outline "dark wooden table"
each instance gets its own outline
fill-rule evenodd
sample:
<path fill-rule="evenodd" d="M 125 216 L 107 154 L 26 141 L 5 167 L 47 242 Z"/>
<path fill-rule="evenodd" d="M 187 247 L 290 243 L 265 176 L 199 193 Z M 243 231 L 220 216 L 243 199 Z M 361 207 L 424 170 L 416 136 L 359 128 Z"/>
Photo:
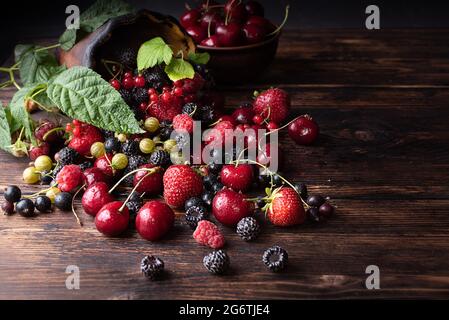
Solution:
<path fill-rule="evenodd" d="M 121 238 L 107 239 L 97 232 L 90 218 L 81 214 L 86 226 L 78 227 L 70 213 L 55 212 L 28 219 L 16 215 L 0 217 L 0 298 L 113 299 L 194 299 L 269 298 L 284 299 L 307 298 L 449 298 L 449 95 L 449 30 L 386 30 L 378 31 L 324 30 L 284 32 L 277 59 L 266 76 L 254 84 L 225 88 L 231 108 L 249 98 L 254 89 L 278 86 L 289 91 L 293 102 L 293 116 L 309 113 L 319 122 L 322 132 L 319 142 L 314 147 L 297 147 L 285 135 L 282 140 L 287 159 L 288 177 L 294 180 L 307 182 L 312 193 L 320 193 L 330 197 L 339 210 L 336 217 L 322 225 L 281 229 L 265 224 L 261 237 L 254 243 L 243 243 L 231 229 L 225 229 L 233 269 L 230 275 L 221 277 L 209 276 L 202 265 L 202 258 L 209 250 L 196 244 L 179 216 L 173 232 L 162 241 L 155 243 L 147 242 L 134 233 Z M 283 274 L 273 274 L 267 271 L 260 261 L 262 251 L 274 244 L 280 244 L 289 251 L 290 267 Z M 156 254 L 164 259 L 169 273 L 164 281 L 149 282 L 139 272 L 139 261 L 145 254 Z M 19 161 L 4 153 L 0 153 L 0 185 L 21 184 L 21 174 L 28 160 Z M 366 290 L 365 285 L 367 265 L 377 265 L 380 269 L 380 290 Z M 67 290 L 65 286 L 67 265 L 77 265 L 80 269 L 80 290 Z M 2 101 L 9 100 L 13 91 L 0 91 Z M 24 186 L 25 191 L 33 192 L 40 187 Z"/>

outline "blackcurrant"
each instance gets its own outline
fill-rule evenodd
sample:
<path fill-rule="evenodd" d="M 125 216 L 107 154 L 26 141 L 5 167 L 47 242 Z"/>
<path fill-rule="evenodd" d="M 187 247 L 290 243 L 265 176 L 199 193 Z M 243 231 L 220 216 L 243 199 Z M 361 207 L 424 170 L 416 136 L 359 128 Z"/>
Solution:
<path fill-rule="evenodd" d="M 30 217 L 34 215 L 35 207 L 33 202 L 29 199 L 21 199 L 16 205 L 16 211 L 21 215 L 25 217 Z"/>
<path fill-rule="evenodd" d="M 312 195 L 308 197 L 306 201 L 307 204 L 312 207 L 318 207 L 322 205 L 325 201 L 325 200 L 322 196 L 318 195 Z"/>
<path fill-rule="evenodd" d="M 214 193 L 209 191 L 207 191 L 203 193 L 201 198 L 205 205 L 210 209 L 211 207 L 214 196 Z"/>
<path fill-rule="evenodd" d="M 43 213 L 48 212 L 51 210 L 51 199 L 46 196 L 40 196 L 36 198 L 35 202 L 35 206 L 37 210 Z"/>
<path fill-rule="evenodd" d="M 61 209 L 59 210 L 67 211 L 71 209 L 72 196 L 70 193 L 66 192 L 60 192 L 62 193 L 58 193 L 55 198 L 55 204 L 56 208 Z"/>
<path fill-rule="evenodd" d="M 322 216 L 326 218 L 330 217 L 333 213 L 334 211 L 334 207 L 328 203 L 325 203 L 321 205 L 318 210 L 320 210 L 319 211 L 320 216 Z"/>
<path fill-rule="evenodd" d="M 310 208 L 306 211 L 306 215 L 308 220 L 309 221 L 313 223 L 317 223 L 321 222 L 322 219 L 320 217 L 318 208 L 312 208 L 314 207 Z"/>
<path fill-rule="evenodd" d="M 14 203 L 20 200 L 22 194 L 20 188 L 16 186 L 8 186 L 5 191 L 4 194 L 4 198 L 9 202 Z"/>
<path fill-rule="evenodd" d="M 221 171 L 222 167 L 222 165 L 220 164 L 218 164 L 214 162 L 213 162 L 208 165 L 209 169 L 210 172 L 216 174 L 217 174 Z"/>
<path fill-rule="evenodd" d="M 115 138 L 109 138 L 105 141 L 104 146 L 107 153 L 112 153 L 119 152 L 121 148 L 121 143 Z"/>
<path fill-rule="evenodd" d="M 223 185 L 221 182 L 217 182 L 213 184 L 211 189 L 212 191 L 212 192 L 216 193 L 221 190 L 222 190 L 224 186 Z"/>
<path fill-rule="evenodd" d="M 296 191 L 300 194 L 301 198 L 306 199 L 307 199 L 308 193 L 307 187 L 306 184 L 302 183 L 293 184 Z"/>
<path fill-rule="evenodd" d="M 203 183 L 206 189 L 209 190 L 212 188 L 212 187 L 218 180 L 217 176 L 211 174 L 206 176 L 203 179 Z"/>
<path fill-rule="evenodd" d="M 1 210 L 5 213 L 3 214 L 9 215 L 14 213 L 14 203 L 12 203 L 8 201 L 4 201 L 1 205 Z"/>

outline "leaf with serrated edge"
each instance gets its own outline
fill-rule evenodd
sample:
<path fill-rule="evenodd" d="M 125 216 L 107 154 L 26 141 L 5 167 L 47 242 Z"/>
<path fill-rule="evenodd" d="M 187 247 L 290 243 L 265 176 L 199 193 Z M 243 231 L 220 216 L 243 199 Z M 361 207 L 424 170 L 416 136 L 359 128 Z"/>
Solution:
<path fill-rule="evenodd" d="M 167 65 L 172 61 L 173 57 L 173 51 L 165 42 L 161 37 L 156 37 L 142 44 L 139 49 L 137 57 L 137 61 L 138 69 L 142 70 L 153 67 L 164 62 Z"/>
<path fill-rule="evenodd" d="M 59 75 L 50 83 L 47 89 L 47 94 L 57 107 L 67 115 L 73 118 L 93 125 L 97 127 L 116 132 L 134 134 L 143 132 L 135 118 L 134 114 L 115 89 L 97 73 L 90 69 L 85 67 L 72 67 Z"/>
<path fill-rule="evenodd" d="M 195 78 L 194 77 L 195 72 L 192 65 L 188 62 L 180 58 L 174 58 L 170 63 L 170 64 L 165 67 L 165 71 L 168 76 L 170 80 L 175 81 L 187 78 L 191 79 Z"/>
<path fill-rule="evenodd" d="M 9 124 L 7 117 L 6 110 L 0 103 L 0 149 L 4 150 L 9 152 L 10 151 L 8 147 L 12 144 L 11 140 L 11 136 Z"/>
<path fill-rule="evenodd" d="M 65 67 L 60 66 L 57 61 L 54 55 L 50 54 L 49 50 L 43 50 L 39 51 L 33 50 L 29 50 L 25 52 L 20 56 L 21 62 L 19 68 L 20 75 L 22 82 L 26 85 L 30 85 L 34 83 L 38 83 L 45 82 L 49 81 L 53 76 L 59 73 L 65 69 Z"/>
<path fill-rule="evenodd" d="M 195 53 L 191 52 L 190 54 L 189 52 L 188 58 L 190 61 L 196 64 L 203 64 L 203 65 L 208 63 L 210 59 L 210 54 L 206 52 L 204 53 Z"/>

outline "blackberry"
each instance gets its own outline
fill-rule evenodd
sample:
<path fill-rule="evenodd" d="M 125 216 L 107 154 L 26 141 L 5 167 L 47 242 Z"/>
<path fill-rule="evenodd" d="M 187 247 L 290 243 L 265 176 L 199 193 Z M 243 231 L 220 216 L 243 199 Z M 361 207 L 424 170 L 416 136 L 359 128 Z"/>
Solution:
<path fill-rule="evenodd" d="M 16 203 L 16 211 L 21 215 L 25 217 L 29 217 L 33 216 L 35 211 L 35 207 L 33 201 L 29 199 L 23 199 Z"/>
<path fill-rule="evenodd" d="M 119 63 L 130 69 L 134 69 L 136 67 L 137 55 L 137 51 L 132 48 L 122 48 L 117 54 L 117 59 Z"/>
<path fill-rule="evenodd" d="M 133 201 L 128 201 L 126 204 L 127 207 L 129 211 L 130 219 L 130 224 L 133 225 L 134 225 L 135 219 L 138 212 L 141 208 L 142 207 L 142 203 L 137 202 Z"/>
<path fill-rule="evenodd" d="M 283 269 L 284 269 L 288 262 L 288 252 L 279 246 L 274 246 L 272 247 L 267 249 L 264 253 L 262 259 L 263 263 L 265 264 L 267 268 L 274 272 L 277 272 Z"/>
<path fill-rule="evenodd" d="M 204 105 L 201 109 L 201 121 L 205 122 L 206 123 L 211 123 L 215 118 L 215 111 L 213 107 L 208 105 Z"/>
<path fill-rule="evenodd" d="M 199 198 L 197 197 L 190 197 L 185 203 L 184 208 L 186 212 L 190 207 L 195 206 L 204 206 L 204 202 Z"/>
<path fill-rule="evenodd" d="M 213 76 L 212 76 L 210 71 L 205 66 L 205 65 L 198 64 L 194 64 L 194 68 L 197 73 L 207 82 L 205 83 L 211 87 L 212 87 L 216 84 L 215 83 Z"/>
<path fill-rule="evenodd" d="M 63 211 L 69 211 L 71 208 L 72 200 L 72 196 L 70 193 L 66 192 L 61 192 L 57 194 L 55 198 L 55 207 Z"/>
<path fill-rule="evenodd" d="M 138 104 L 144 103 L 148 103 L 149 99 L 148 92 L 148 90 L 144 88 L 134 88 L 133 91 L 133 95 L 134 101 Z"/>
<path fill-rule="evenodd" d="M 260 231 L 260 226 L 257 221 L 257 220 L 252 217 L 247 217 L 242 219 L 238 222 L 236 231 L 237 233 L 243 240 L 248 241 L 254 240 L 258 235 Z"/>
<path fill-rule="evenodd" d="M 169 120 L 162 120 L 159 125 L 161 127 L 159 128 L 172 127 L 172 122 Z"/>
<path fill-rule="evenodd" d="M 135 140 L 127 140 L 126 142 L 122 144 L 121 148 L 121 152 L 128 156 L 129 157 L 137 155 L 139 152 L 139 142 Z"/>
<path fill-rule="evenodd" d="M 159 135 L 162 141 L 164 141 L 169 140 L 173 131 L 173 128 L 171 127 L 162 127 L 160 130 Z"/>
<path fill-rule="evenodd" d="M 199 114 L 201 113 L 200 107 L 195 103 L 188 103 L 183 106 L 182 111 L 183 114 L 187 114 L 191 116 L 193 119 L 197 119 Z"/>
<path fill-rule="evenodd" d="M 169 153 L 163 150 L 158 150 L 154 152 L 153 152 L 150 157 L 150 163 L 156 166 L 166 166 L 170 164 L 170 157 Z"/>
<path fill-rule="evenodd" d="M 130 106 L 134 104 L 134 97 L 131 91 L 123 88 L 119 89 L 119 91 L 122 98 L 125 102 L 127 104 Z"/>
<path fill-rule="evenodd" d="M 20 188 L 16 186 L 12 185 L 14 186 L 8 186 L 5 191 L 4 193 L 4 197 L 6 201 L 13 203 L 17 202 L 21 199 L 22 193 Z"/>
<path fill-rule="evenodd" d="M 138 193 L 140 192 L 134 191 L 130 197 L 129 201 L 138 203 L 142 205 L 143 203 L 142 194 Z"/>
<path fill-rule="evenodd" d="M 164 86 L 169 83 L 169 80 L 165 72 L 161 66 L 155 66 L 157 67 L 147 69 L 143 71 L 143 75 L 146 81 L 147 83 L 148 81 L 149 86 L 159 91 L 161 91 Z"/>
<path fill-rule="evenodd" d="M 131 108 L 132 112 L 133 110 L 134 115 L 137 120 L 143 120 L 145 117 L 145 113 L 141 110 L 139 106 L 135 105 L 132 105 Z"/>
<path fill-rule="evenodd" d="M 153 256 L 147 256 L 142 259 L 141 264 L 141 270 L 142 272 L 148 279 L 153 280 L 157 279 L 162 273 L 164 270 L 164 263 L 160 258 Z"/>
<path fill-rule="evenodd" d="M 207 219 L 209 214 L 208 213 L 205 207 L 200 205 L 196 205 L 198 206 L 192 206 L 186 210 L 185 218 L 188 225 L 194 230 L 197 226 L 199 221 Z"/>
<path fill-rule="evenodd" d="M 190 142 L 190 136 L 188 133 L 184 132 L 180 132 L 175 136 L 175 140 L 178 147 L 181 150 L 191 146 L 193 145 Z"/>
<path fill-rule="evenodd" d="M 219 251 L 214 251 L 210 253 L 203 258 L 203 264 L 208 271 L 214 274 L 221 274 L 223 273 L 229 268 L 230 262 L 229 256 L 227 254 L 224 250 L 217 250 Z"/>
<path fill-rule="evenodd" d="M 119 140 L 114 137 L 113 138 L 109 138 L 105 141 L 104 146 L 107 153 L 112 153 L 119 152 L 121 148 L 121 144 Z"/>
<path fill-rule="evenodd" d="M 148 164 L 148 160 L 143 156 L 139 155 L 131 155 L 128 159 L 128 167 L 126 167 L 132 171 L 137 169 L 141 166 L 145 164 Z"/>
<path fill-rule="evenodd" d="M 58 160 L 61 165 L 66 166 L 64 165 L 74 164 L 78 158 L 79 157 L 79 153 L 73 149 L 69 148 L 70 147 L 66 147 L 62 149 L 58 152 L 58 154 L 59 160 Z"/>
<path fill-rule="evenodd" d="M 86 161 L 81 164 L 79 166 L 82 171 L 84 171 L 88 169 L 93 167 L 93 165 L 90 161 Z"/>
<path fill-rule="evenodd" d="M 37 197 L 34 204 L 36 209 L 40 212 L 45 213 L 50 211 L 51 209 L 51 199 L 46 196 L 41 196 Z"/>

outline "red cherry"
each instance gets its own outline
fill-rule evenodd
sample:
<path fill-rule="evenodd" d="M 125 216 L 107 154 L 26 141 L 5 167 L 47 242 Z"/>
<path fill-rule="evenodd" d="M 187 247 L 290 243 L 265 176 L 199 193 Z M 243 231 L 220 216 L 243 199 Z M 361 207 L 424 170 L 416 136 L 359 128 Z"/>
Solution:
<path fill-rule="evenodd" d="M 110 80 L 110 83 L 113 88 L 117 90 L 119 90 L 121 86 L 120 81 L 117 80 L 117 79 L 114 79 Z"/>
<path fill-rule="evenodd" d="M 139 106 L 139 108 L 140 110 L 145 112 L 147 110 L 148 106 L 148 104 L 146 103 L 141 103 Z"/>
<path fill-rule="evenodd" d="M 264 120 L 262 116 L 258 114 L 256 114 L 256 116 L 255 114 L 252 120 L 253 122 L 254 123 L 258 125 L 262 124 Z"/>
<path fill-rule="evenodd" d="M 220 15 L 216 12 L 207 12 L 201 17 L 200 22 L 201 27 L 205 29 L 206 30 L 208 30 L 210 24 L 210 30 L 215 30 L 215 29 L 218 24 L 223 22 Z"/>
<path fill-rule="evenodd" d="M 83 173 L 84 177 L 84 181 L 87 186 L 89 186 L 93 184 L 98 182 L 102 182 L 109 183 L 109 178 L 108 176 L 104 174 L 102 170 L 96 167 L 92 167 L 94 168 L 89 168 L 84 171 Z"/>
<path fill-rule="evenodd" d="M 275 26 L 268 20 L 267 19 L 260 16 L 250 16 L 246 22 L 246 25 L 255 25 L 259 27 L 267 33 L 267 34 L 275 30 Z"/>
<path fill-rule="evenodd" d="M 231 226 L 235 226 L 242 218 L 249 216 L 253 213 L 254 207 L 252 203 L 246 200 L 246 196 L 230 189 L 225 189 L 218 192 L 214 198 L 212 204 L 212 210 L 215 217 L 219 222 L 225 225 Z"/>
<path fill-rule="evenodd" d="M 100 210 L 103 206 L 115 200 L 109 193 L 108 189 L 109 189 L 108 185 L 104 182 L 96 182 L 88 187 L 84 193 L 82 199 L 82 204 L 84 211 L 88 214 L 92 216 L 96 216 L 96 215 Z"/>
<path fill-rule="evenodd" d="M 218 36 L 219 42 L 221 45 L 226 47 L 237 46 L 241 44 L 243 40 L 243 36 L 242 32 L 241 27 L 238 23 L 232 22 L 227 25 L 221 24 L 217 26 L 216 31 L 216 35 Z"/>
<path fill-rule="evenodd" d="M 190 94 L 184 97 L 184 103 L 188 103 L 193 102 L 196 100 L 196 96 L 194 94 Z"/>
<path fill-rule="evenodd" d="M 132 78 L 132 76 L 133 76 L 131 72 L 125 72 L 123 78 Z"/>
<path fill-rule="evenodd" d="M 254 24 L 249 24 L 244 26 L 243 27 L 243 32 L 244 32 L 247 43 L 252 44 L 258 43 L 262 42 L 265 38 L 267 34 L 265 28 L 259 26 Z"/>
<path fill-rule="evenodd" d="M 250 0 L 245 4 L 245 9 L 248 15 L 251 16 L 264 16 L 264 8 L 260 3 L 256 1 Z"/>
<path fill-rule="evenodd" d="M 221 182 L 227 187 L 231 188 L 236 191 L 240 191 L 245 192 L 250 188 L 252 183 L 254 179 L 253 167 L 249 164 L 239 164 L 238 166 L 232 165 L 224 165 L 221 171 L 220 176 Z"/>
<path fill-rule="evenodd" d="M 140 75 L 134 78 L 134 83 L 135 87 L 139 87 L 140 88 L 145 87 L 145 82 L 146 82 L 144 77 Z"/>
<path fill-rule="evenodd" d="M 250 106 L 242 106 L 238 108 L 232 113 L 232 116 L 235 120 L 237 123 L 244 124 L 249 124 L 254 116 L 254 112 L 252 107 Z"/>
<path fill-rule="evenodd" d="M 156 103 L 159 99 L 159 98 L 158 94 L 151 94 L 150 99 L 151 102 Z"/>
<path fill-rule="evenodd" d="M 217 35 L 213 35 L 207 38 L 202 41 L 201 41 L 200 45 L 210 47 L 218 47 L 220 46 L 219 37 Z"/>
<path fill-rule="evenodd" d="M 132 77 L 125 77 L 122 82 L 122 86 L 126 89 L 128 90 L 134 87 L 134 81 Z"/>
<path fill-rule="evenodd" d="M 279 128 L 279 126 L 274 122 L 272 121 L 267 124 L 267 129 L 270 131 L 272 131 Z"/>
<path fill-rule="evenodd" d="M 135 190 L 140 193 L 144 193 L 151 196 L 162 194 L 163 188 L 163 174 L 160 172 L 156 172 L 149 175 L 147 171 L 138 171 L 134 176 L 133 183 L 135 187 L 139 182 L 139 186 Z M 151 164 L 147 164 L 139 167 L 139 169 L 149 169 L 155 166 Z"/>
<path fill-rule="evenodd" d="M 305 115 L 298 118 L 291 123 L 288 127 L 288 131 L 289 135 L 297 144 L 302 145 L 308 145 L 313 143 L 317 138 L 319 134 L 319 128 L 316 122 L 309 116 Z"/>
<path fill-rule="evenodd" d="M 228 115 L 224 115 L 220 117 L 219 121 L 221 122 L 223 121 L 227 121 L 231 123 L 233 125 L 231 126 L 236 126 L 236 122 L 234 118 L 232 116 Z"/>
<path fill-rule="evenodd" d="M 106 175 L 110 177 L 114 176 L 114 172 L 111 165 L 112 155 L 108 154 L 109 155 L 105 155 L 97 159 L 94 164 L 94 167 L 98 168 Z"/>
<path fill-rule="evenodd" d="M 191 36 L 196 43 L 201 43 L 201 41 L 207 37 L 207 29 L 205 29 L 200 26 L 194 25 L 192 25 L 186 28 L 186 32 Z"/>
<path fill-rule="evenodd" d="M 173 227 L 174 223 L 175 215 L 172 209 L 168 205 L 164 203 L 159 201 L 154 200 L 146 203 L 139 211 L 137 215 L 135 223 L 136 229 L 141 236 L 145 239 L 150 241 L 154 241 L 159 239 L 163 236 Z"/>
<path fill-rule="evenodd" d="M 98 231 L 108 236 L 116 236 L 122 233 L 127 229 L 129 222 L 129 210 L 125 205 L 120 213 L 119 209 L 122 207 L 123 203 L 122 201 L 115 201 L 107 204 L 102 207 L 98 212 L 95 218 L 95 225 Z"/>
<path fill-rule="evenodd" d="M 228 17 L 228 21 L 241 22 L 245 20 L 247 16 L 247 12 L 243 3 L 243 1 L 237 0 L 229 0 L 225 5 L 224 10 L 226 14 Z"/>
<path fill-rule="evenodd" d="M 182 96 L 184 93 L 182 88 L 176 87 L 173 91 L 173 93 L 177 96 Z"/>
<path fill-rule="evenodd" d="M 188 28 L 189 27 L 197 24 L 201 16 L 201 14 L 200 10 L 196 9 L 192 9 L 185 12 L 180 18 L 180 23 L 184 28 Z"/>

